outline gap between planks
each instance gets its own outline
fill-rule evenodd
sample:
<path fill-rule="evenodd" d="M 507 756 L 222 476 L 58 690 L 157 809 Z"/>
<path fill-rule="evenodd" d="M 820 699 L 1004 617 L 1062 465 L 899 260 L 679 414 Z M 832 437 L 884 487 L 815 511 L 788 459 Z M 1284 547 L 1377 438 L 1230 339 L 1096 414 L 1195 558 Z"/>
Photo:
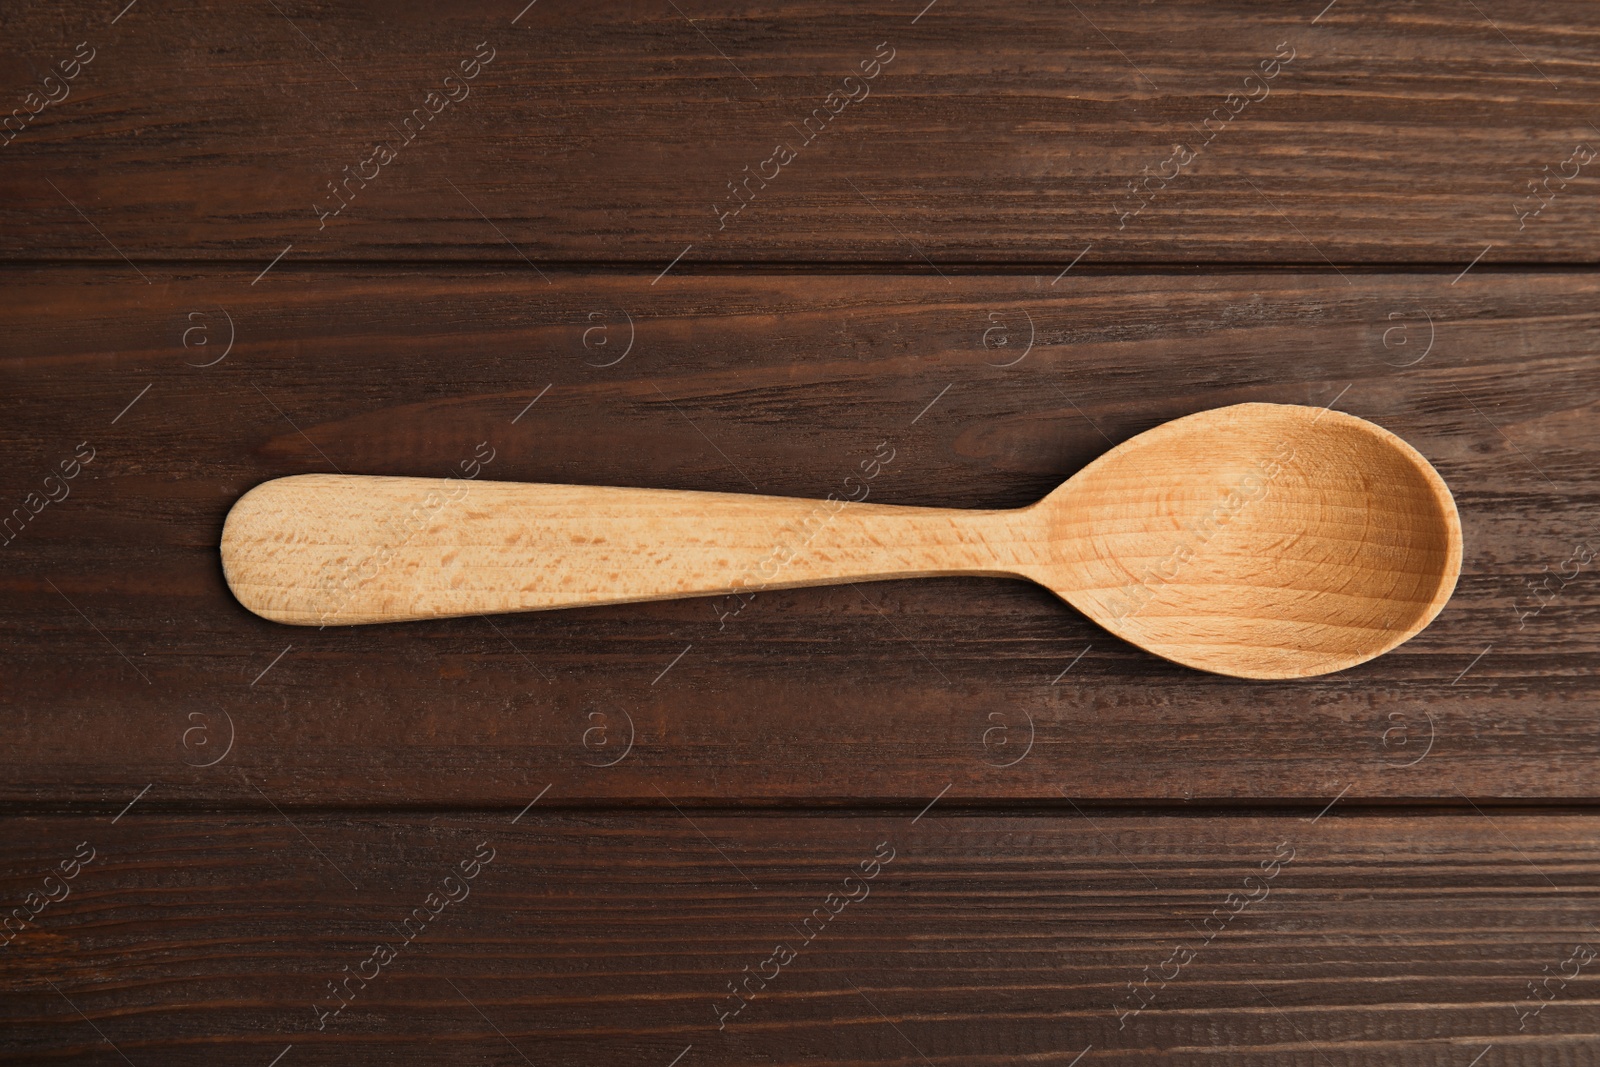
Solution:
<path fill-rule="evenodd" d="M 923 814 L 944 819 L 1037 818 L 1078 818 L 1085 814 L 1106 818 L 1205 820 L 1218 817 L 1311 820 L 1315 818 L 1367 819 L 1430 817 L 1446 818 L 1531 815 L 1576 818 L 1600 817 L 1600 798 L 1403 798 L 1390 801 L 1336 796 L 1305 799 L 1170 801 L 1041 798 L 1037 800 L 967 799 L 946 792 L 928 812 L 925 799 L 882 801 L 829 798 L 762 799 L 748 802 L 674 797 L 671 804 L 645 797 L 622 799 L 561 798 L 553 791 L 537 804 L 542 816 L 641 815 L 687 812 L 748 818 L 890 818 Z M 138 810 L 159 818 L 262 814 L 280 817 L 285 810 L 308 816 L 391 816 L 466 815 L 508 818 L 517 813 L 518 805 L 369 803 L 344 805 L 302 804 L 282 799 L 275 809 L 262 804 L 148 800 Z M 107 814 L 106 806 L 87 803 L 57 804 L 10 802 L 0 805 L 0 818 L 77 819 Z"/>
<path fill-rule="evenodd" d="M 776 276 L 844 276 L 877 275 L 936 277 L 925 264 L 888 261 L 727 260 L 677 264 L 670 277 L 746 275 L 753 273 Z M 1301 275 L 1331 273 L 1324 260 L 1220 261 L 1129 261 L 1077 264 L 1072 276 L 1227 276 L 1272 273 Z M 346 258 L 296 259 L 277 266 L 276 272 L 435 274 L 441 272 L 526 272 L 529 262 L 515 258 L 480 257 L 469 259 L 362 259 Z M 935 261 L 937 269 L 955 276 L 982 277 L 1007 276 L 1056 277 L 1063 263 L 1054 261 Z M 538 262 L 539 269 L 551 273 L 653 277 L 659 274 L 663 260 L 621 261 L 550 260 Z M 1339 264 L 1339 270 L 1362 275 L 1440 275 L 1453 278 L 1461 274 L 1462 261 L 1366 261 Z M 1471 275 L 1545 273 L 1580 274 L 1600 271 L 1600 261 L 1508 260 L 1474 266 Z M 141 259 L 132 262 L 146 269 L 199 274 L 254 271 L 262 265 L 258 259 Z M 0 258 L 0 271 L 77 270 L 124 270 L 129 261 L 103 258 Z"/>

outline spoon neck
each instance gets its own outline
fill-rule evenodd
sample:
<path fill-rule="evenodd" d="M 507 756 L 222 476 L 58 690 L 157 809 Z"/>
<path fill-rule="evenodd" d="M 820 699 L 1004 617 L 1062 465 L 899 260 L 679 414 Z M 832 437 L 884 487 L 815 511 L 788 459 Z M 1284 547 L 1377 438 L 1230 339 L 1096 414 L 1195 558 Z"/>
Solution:
<path fill-rule="evenodd" d="M 830 569 L 836 578 L 904 578 L 962 574 L 1031 577 L 1044 562 L 1047 549 L 1040 515 L 1033 509 L 964 509 L 845 503 L 809 543 L 799 559 L 795 577 L 814 568 L 817 581 L 828 580 Z"/>

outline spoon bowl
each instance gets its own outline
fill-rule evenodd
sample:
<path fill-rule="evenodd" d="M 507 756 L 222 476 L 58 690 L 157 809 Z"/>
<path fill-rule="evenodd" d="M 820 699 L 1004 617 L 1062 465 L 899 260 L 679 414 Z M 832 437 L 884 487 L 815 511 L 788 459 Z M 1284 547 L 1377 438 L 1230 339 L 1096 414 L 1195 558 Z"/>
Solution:
<path fill-rule="evenodd" d="M 1324 408 L 1246 403 L 1180 418 L 1139 435 L 1100 457 L 1036 505 L 1047 527 L 1052 558 L 1029 575 L 1119 637 L 1171 660 L 1204 670 L 1249 678 L 1295 678 L 1341 670 L 1380 655 L 1420 632 L 1441 610 L 1456 585 L 1462 557 L 1461 527 L 1450 491 L 1428 461 L 1399 437 L 1365 420 Z"/>
<path fill-rule="evenodd" d="M 982 510 L 865 504 L 866 483 L 821 501 L 686 491 L 397 477 L 300 475 L 262 483 L 235 502 L 224 526 L 221 549 L 225 577 L 241 603 L 264 618 L 297 625 L 345 625 L 706 596 L 719 629 L 761 590 L 861 581 L 968 574 L 1026 578 L 1042 584 L 1111 632 L 1158 655 L 1201 670 L 1248 678 L 1298 678 L 1341 670 L 1379 655 L 1415 635 L 1437 615 L 1455 587 L 1462 555 L 1460 523 L 1448 487 L 1423 457 L 1395 435 L 1359 418 L 1322 408 L 1244 403 L 1180 418 L 1138 435 L 1100 457 L 1042 500 L 1020 509 Z M 886 442 L 860 467 L 868 480 L 894 457 Z"/>

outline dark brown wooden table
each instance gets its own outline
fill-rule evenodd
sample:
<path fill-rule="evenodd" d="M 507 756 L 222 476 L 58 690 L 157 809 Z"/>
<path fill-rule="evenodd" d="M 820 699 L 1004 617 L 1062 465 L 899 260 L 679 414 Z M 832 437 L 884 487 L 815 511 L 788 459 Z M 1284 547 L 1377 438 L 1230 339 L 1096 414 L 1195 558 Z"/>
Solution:
<path fill-rule="evenodd" d="M 963 3 L 410 3 L 47 2 L 8 7 L 0 46 L 0 616 L 0 1058 L 26 1064 L 986 1065 L 1579 1065 L 1600 1063 L 1600 490 L 1600 212 L 1600 9 L 1578 0 Z M 1125 646 L 1035 587 L 994 579 L 897 582 L 552 613 L 320 631 L 276 626 L 244 612 L 224 586 L 216 548 L 226 509 L 256 482 L 299 472 L 442 475 L 485 455 L 480 477 L 817 496 L 857 481 L 882 503 L 998 507 L 1030 503 L 1113 444 L 1174 416 L 1248 399 L 1336 406 L 1401 433 L 1454 487 L 1467 539 L 1461 586 L 1434 626 L 1389 656 L 1322 680 L 1263 684 L 1202 675 Z"/>

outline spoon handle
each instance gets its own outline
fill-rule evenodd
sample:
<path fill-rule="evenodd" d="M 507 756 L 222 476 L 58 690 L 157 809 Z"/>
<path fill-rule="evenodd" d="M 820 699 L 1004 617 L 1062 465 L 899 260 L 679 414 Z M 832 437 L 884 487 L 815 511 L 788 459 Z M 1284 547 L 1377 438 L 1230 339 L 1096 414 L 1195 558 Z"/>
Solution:
<path fill-rule="evenodd" d="M 301 475 L 265 482 L 242 497 L 228 514 L 220 544 L 224 571 L 234 595 L 251 611 L 277 622 L 313 626 L 376 623 L 733 593 L 712 605 L 720 618 L 739 609 L 756 590 L 947 574 L 1021 575 L 1044 547 L 1032 509 L 991 511 L 874 505 L 838 497 L 823 500 L 687 491 L 377 476 Z"/>

